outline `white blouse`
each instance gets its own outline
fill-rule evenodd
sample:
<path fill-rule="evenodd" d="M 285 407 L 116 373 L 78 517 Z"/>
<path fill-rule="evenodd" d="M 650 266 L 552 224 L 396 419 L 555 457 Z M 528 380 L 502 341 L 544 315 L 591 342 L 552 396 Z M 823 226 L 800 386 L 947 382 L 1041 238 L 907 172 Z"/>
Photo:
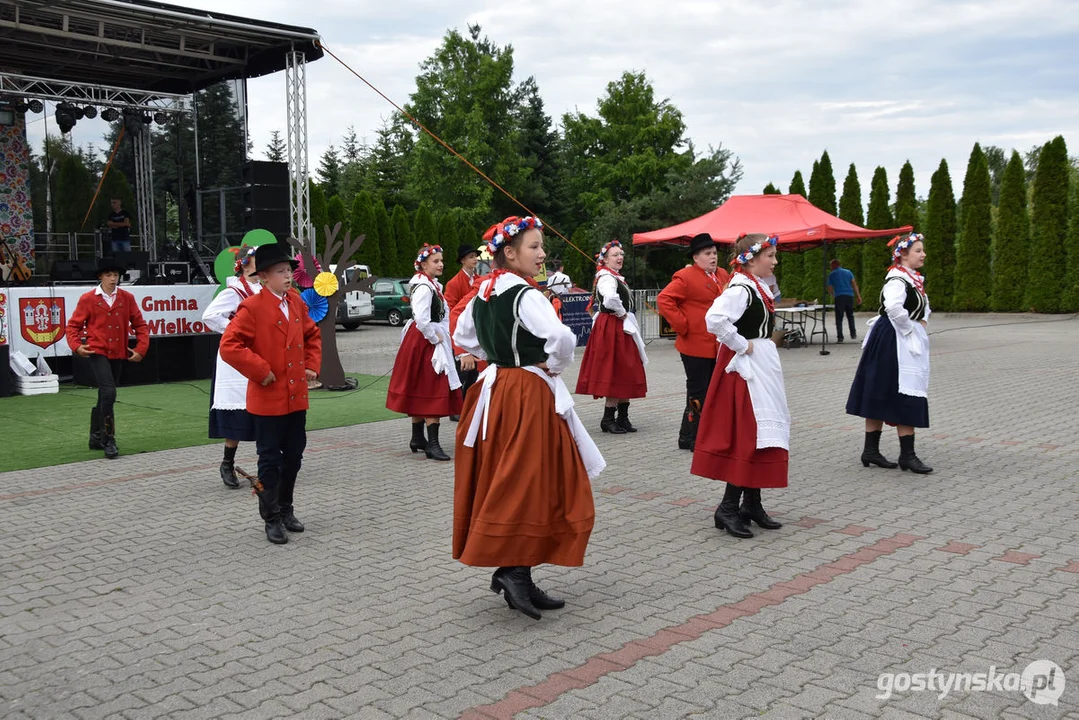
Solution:
<path fill-rule="evenodd" d="M 734 323 L 741 318 L 749 304 L 749 299 L 742 287 L 761 297 L 756 285 L 741 273 L 734 273 L 727 287 L 711 306 L 705 316 L 707 330 L 716 336 L 718 340 L 740 356 L 748 349 L 750 341 L 739 333 Z M 766 285 L 762 285 L 765 292 L 771 294 Z"/>
<path fill-rule="evenodd" d="M 438 301 L 435 288 L 441 289 L 441 284 L 421 272 L 413 277 L 408 284 L 413 288 L 410 301 L 412 308 L 413 320 L 416 327 L 429 342 L 434 345 L 438 344 L 439 338 L 435 328 L 438 324 L 431 321 L 431 310 L 433 302 Z M 448 309 L 443 301 L 443 321 L 448 324 Z"/>
<path fill-rule="evenodd" d="M 887 315 L 897 332 L 903 335 L 908 335 L 913 331 L 914 323 L 904 305 L 907 294 L 907 289 L 914 286 L 909 277 L 901 270 L 893 268 L 886 275 L 883 291 L 884 308 Z M 924 319 L 928 320 L 931 312 L 927 295 Z M 888 282 L 892 277 L 901 279 L 902 283 Z"/>
<path fill-rule="evenodd" d="M 597 275 L 596 285 L 597 291 L 601 298 L 603 307 L 613 312 L 619 318 L 626 316 L 627 312 L 618 294 L 618 281 L 617 276 L 610 271 L 600 271 Z"/>

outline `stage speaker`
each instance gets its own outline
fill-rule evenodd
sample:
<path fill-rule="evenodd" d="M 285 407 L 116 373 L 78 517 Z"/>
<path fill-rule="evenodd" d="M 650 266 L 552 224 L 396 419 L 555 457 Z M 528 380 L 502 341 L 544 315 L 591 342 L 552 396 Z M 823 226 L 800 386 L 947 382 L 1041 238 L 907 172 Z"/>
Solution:
<path fill-rule="evenodd" d="M 62 282 L 96 281 L 96 260 L 74 260 L 64 259 L 53 261 L 50 271 L 50 280 Z"/>
<path fill-rule="evenodd" d="M 137 282 L 144 278 L 150 278 L 149 267 L 149 253 L 141 251 L 120 251 L 113 254 L 113 261 L 133 272 L 129 272 L 127 280 L 133 282 Z"/>
<path fill-rule="evenodd" d="M 12 372 L 10 368 L 10 350 L 8 344 L 0 345 L 0 363 L 3 363 L 0 367 L 0 397 L 5 397 L 10 396 L 13 392 Z"/>
<path fill-rule="evenodd" d="M 289 210 L 289 191 L 287 185 L 247 185 L 243 191 L 243 207 L 248 210 L 252 209 Z"/>
<path fill-rule="evenodd" d="M 259 209 L 246 210 L 243 214 L 243 226 L 245 231 L 256 229 L 264 229 L 269 231 L 277 238 L 279 242 L 283 242 L 291 233 L 291 225 L 289 212 L 287 207 L 281 210 Z"/>
<path fill-rule="evenodd" d="M 243 164 L 242 173 L 242 182 L 246 185 L 288 186 L 289 180 L 288 164 L 284 162 L 264 161 L 249 161 Z"/>

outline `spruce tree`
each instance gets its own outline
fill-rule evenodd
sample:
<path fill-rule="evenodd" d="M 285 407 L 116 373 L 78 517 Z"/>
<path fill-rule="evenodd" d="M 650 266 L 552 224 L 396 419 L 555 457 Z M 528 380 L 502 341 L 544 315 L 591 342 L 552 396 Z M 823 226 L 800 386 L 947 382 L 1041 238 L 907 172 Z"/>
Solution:
<path fill-rule="evenodd" d="M 397 259 L 397 247 L 389 214 L 381 198 L 373 197 L 372 202 L 373 213 L 377 229 L 377 235 L 379 242 L 381 264 L 380 275 L 387 277 L 400 276 Z M 411 272 L 407 277 L 411 277 Z"/>
<path fill-rule="evenodd" d="M 413 222 L 413 236 L 415 245 L 419 248 L 425 243 L 433 245 L 438 244 L 437 229 L 434 218 L 426 202 L 421 203 L 414 215 Z"/>
<path fill-rule="evenodd" d="M 770 182 L 764 189 L 761 193 L 766 195 L 771 194 L 782 194 L 779 188 L 777 188 L 774 184 Z"/>
<path fill-rule="evenodd" d="M 1067 312 L 1079 312 L 1079 177 L 1073 171 L 1070 185 L 1071 189 L 1069 200 L 1069 219 L 1068 232 L 1065 243 L 1067 268 L 1065 278 L 1065 289 L 1062 309 Z"/>
<path fill-rule="evenodd" d="M 837 212 L 836 191 L 836 184 L 830 158 L 826 150 L 819 161 L 814 164 L 814 168 L 810 178 L 808 199 L 816 207 L 834 216 Z M 804 271 L 804 286 L 803 291 L 807 299 L 816 299 L 823 302 L 827 299 L 826 282 L 825 249 L 820 247 L 805 251 L 803 255 Z"/>
<path fill-rule="evenodd" d="M 839 202 L 839 217 L 844 220 L 860 227 L 865 227 L 865 219 L 862 201 L 860 184 L 855 165 L 851 163 L 843 185 L 842 195 Z M 860 286 L 861 280 L 861 243 L 848 242 L 838 245 L 837 255 L 842 265 L 853 273 Z"/>
<path fill-rule="evenodd" d="M 783 297 L 790 299 L 802 298 L 803 292 L 803 271 L 804 265 L 802 252 L 784 252 L 779 258 L 779 264 L 776 271 L 777 278 Z M 803 177 L 800 171 L 795 171 L 790 184 L 789 194 L 802 196 L 804 198 L 807 194 Z"/>
<path fill-rule="evenodd" d="M 879 298 L 887 268 L 890 264 L 892 249 L 887 246 L 888 238 L 875 238 L 868 241 L 862 248 L 862 280 L 860 284 L 864 306 L 868 309 L 879 308 L 880 303 Z M 873 175 L 866 222 L 869 229 L 885 229 L 893 227 L 894 223 L 890 207 L 890 193 L 886 171 L 883 167 L 878 166 Z"/>
<path fill-rule="evenodd" d="M 926 279 L 926 288 L 930 296 L 931 306 L 936 310 L 951 310 L 954 291 L 954 276 L 957 230 L 958 226 L 957 209 L 948 166 L 943 158 L 938 168 L 933 174 L 927 203 L 924 232 L 927 257 L 922 272 Z"/>
<path fill-rule="evenodd" d="M 1027 275 L 1028 256 L 1030 249 L 1030 227 L 1026 201 L 1027 192 L 1024 165 L 1019 153 L 1013 149 L 1011 158 L 1004 170 L 1001 180 L 996 232 L 992 242 L 992 309 L 997 312 L 1014 312 L 1022 309 Z"/>
<path fill-rule="evenodd" d="M 1063 136 L 1058 136 L 1041 148 L 1033 184 L 1031 226 L 1032 236 L 1025 304 L 1031 311 L 1053 313 L 1062 311 L 1065 306 L 1062 301 L 1068 259 L 1065 249 L 1065 240 L 1068 234 L 1068 187 L 1069 183 L 1067 150 Z"/>
<path fill-rule="evenodd" d="M 398 273 L 406 277 L 411 277 L 415 272 L 414 264 L 420 244 L 416 240 L 413 234 L 407 211 L 400 205 L 395 205 L 390 217 L 397 251 L 397 263 Z"/>
<path fill-rule="evenodd" d="M 365 190 L 355 194 L 351 209 L 349 229 L 353 236 L 364 235 L 365 239 L 354 259 L 356 263 L 367 265 L 373 275 L 379 275 L 383 273 L 383 265 L 377 223 L 370 193 Z"/>
<path fill-rule="evenodd" d="M 335 194 L 327 202 L 327 223 L 331 231 L 339 221 L 342 225 L 342 229 L 340 235 L 342 242 L 344 238 L 344 232 L 348 227 L 350 218 L 348 210 L 340 196 Z"/>
<path fill-rule="evenodd" d="M 438 219 L 436 224 L 437 230 L 436 242 L 443 247 L 445 264 L 444 281 L 448 281 L 460 269 L 460 265 L 457 261 L 457 252 L 460 245 L 457 236 L 457 226 L 452 213 L 444 213 Z"/>
<path fill-rule="evenodd" d="M 991 183 L 987 161 L 979 144 L 975 143 L 968 164 L 961 203 L 963 208 L 961 231 L 957 247 L 953 310 L 968 312 L 980 312 L 988 309 L 991 290 L 990 268 L 991 218 Z"/>

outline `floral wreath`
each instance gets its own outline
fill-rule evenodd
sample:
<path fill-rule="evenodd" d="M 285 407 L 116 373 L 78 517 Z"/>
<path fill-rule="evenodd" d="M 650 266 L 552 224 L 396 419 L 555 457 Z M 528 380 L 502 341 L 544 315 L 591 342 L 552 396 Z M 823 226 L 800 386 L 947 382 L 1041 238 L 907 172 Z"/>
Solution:
<path fill-rule="evenodd" d="M 234 266 L 234 274 L 238 276 L 244 275 L 244 269 L 253 259 L 256 251 L 256 247 L 247 246 L 236 249 L 237 257 Z"/>
<path fill-rule="evenodd" d="M 614 247 L 623 248 L 622 243 L 616 239 L 606 243 L 595 256 L 597 263 L 597 268 L 605 267 L 604 266 L 605 259 L 607 254 Z"/>
<path fill-rule="evenodd" d="M 898 262 L 901 256 L 902 251 L 911 248 L 915 242 L 924 242 L 924 235 L 912 232 L 905 238 L 901 240 L 902 236 L 897 236 L 888 242 L 888 246 L 893 248 L 892 257 L 893 263 Z"/>
<path fill-rule="evenodd" d="M 505 245 L 508 240 L 527 230 L 543 228 L 543 224 L 537 217 L 529 216 L 522 218 L 511 216 L 499 223 L 494 224 L 484 233 L 483 238 L 486 242 L 487 248 L 492 256 Z"/>
<path fill-rule="evenodd" d="M 743 252 L 731 260 L 731 266 L 735 265 L 744 266 L 757 255 L 767 246 L 776 246 L 778 242 L 778 235 L 772 235 L 763 241 L 756 243 Z M 736 239 L 736 242 L 747 236 L 743 234 Z"/>
<path fill-rule="evenodd" d="M 414 263 L 415 272 L 420 272 L 422 264 L 425 261 L 433 254 L 438 253 L 443 253 L 443 248 L 438 245 L 430 245 L 425 243 L 420 250 Z"/>

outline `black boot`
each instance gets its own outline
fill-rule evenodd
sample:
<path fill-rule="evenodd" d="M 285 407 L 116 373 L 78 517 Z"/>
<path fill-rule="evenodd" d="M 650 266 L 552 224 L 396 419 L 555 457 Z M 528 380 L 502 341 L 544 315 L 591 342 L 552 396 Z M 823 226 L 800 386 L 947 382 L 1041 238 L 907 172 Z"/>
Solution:
<path fill-rule="evenodd" d="M 747 488 L 743 492 L 743 502 L 739 516 L 748 529 L 751 521 L 756 522 L 759 527 L 766 529 L 779 529 L 783 524 L 773 519 L 767 514 L 762 505 L 760 489 Z"/>
<path fill-rule="evenodd" d="M 225 446 L 223 460 L 219 466 L 219 470 L 222 481 L 227 487 L 235 489 L 239 487 L 239 482 L 234 470 L 234 460 L 237 449 L 236 447 Z"/>
<path fill-rule="evenodd" d="M 103 415 L 102 448 L 107 459 L 114 459 L 120 455 L 118 448 L 115 442 L 115 428 L 114 417 L 111 415 Z"/>
<path fill-rule="evenodd" d="M 103 435 L 103 425 L 99 409 L 96 405 L 92 408 L 90 429 L 88 446 L 90 450 L 102 450 L 104 446 L 102 435 Z"/>
<path fill-rule="evenodd" d="M 679 434 L 678 447 L 685 450 L 694 450 L 698 424 L 703 401 L 697 398 L 689 398 L 687 401 L 687 406 L 684 412 Z"/>
<path fill-rule="evenodd" d="M 425 450 L 427 443 L 424 431 L 424 422 L 412 422 L 412 437 L 408 446 L 413 454 Z"/>
<path fill-rule="evenodd" d="M 448 461 L 452 459 L 447 455 L 442 448 L 439 441 L 439 423 L 434 423 L 427 426 L 427 440 L 425 453 L 427 458 L 442 461 Z"/>
<path fill-rule="evenodd" d="M 742 488 L 728 483 L 722 500 L 716 510 L 714 517 L 716 529 L 724 529 L 733 536 L 741 538 L 753 538 L 753 533 L 746 527 L 741 518 L 739 510 L 739 502 L 742 492 Z"/>
<path fill-rule="evenodd" d="M 879 444 L 882 433 L 880 430 L 872 432 L 866 432 L 864 448 L 861 457 L 861 462 L 864 467 L 868 467 L 872 464 L 882 468 L 892 469 L 898 467 L 897 463 L 889 461 L 879 450 Z"/>
<path fill-rule="evenodd" d="M 916 443 L 914 434 L 906 436 L 899 436 L 901 451 L 898 460 L 898 464 L 901 469 L 905 471 L 909 470 L 918 474 L 928 474 L 932 472 L 933 468 L 925 465 L 918 457 L 915 453 L 914 444 Z"/>
<path fill-rule="evenodd" d="M 508 606 L 519 611 L 536 620 L 543 618 L 530 599 L 530 591 L 532 587 L 529 568 L 524 566 L 499 567 L 492 576 L 491 589 L 496 593 L 503 592 Z"/>
<path fill-rule="evenodd" d="M 300 533 L 304 532 L 305 528 L 303 524 L 295 515 L 291 506 L 282 506 L 280 514 L 282 526 L 290 532 Z"/>
<path fill-rule="evenodd" d="M 617 404 L 617 423 L 626 433 L 634 433 L 638 430 L 633 426 L 628 417 L 628 410 L 630 403 L 628 401 Z"/>
<path fill-rule="evenodd" d="M 276 517 L 266 521 L 265 526 L 266 537 L 271 543 L 280 545 L 288 543 L 289 539 L 284 526 L 280 517 Z"/>
<path fill-rule="evenodd" d="M 531 575 L 531 568 L 527 568 L 528 579 L 530 586 L 529 597 L 534 607 L 541 610 L 559 609 L 565 607 L 565 601 L 559 598 L 553 597 L 549 595 L 537 587 L 534 582 Z"/>
<path fill-rule="evenodd" d="M 605 433 L 620 434 L 625 434 L 626 430 L 619 424 L 615 417 L 616 407 L 605 407 L 603 418 L 601 421 L 601 431 Z"/>

